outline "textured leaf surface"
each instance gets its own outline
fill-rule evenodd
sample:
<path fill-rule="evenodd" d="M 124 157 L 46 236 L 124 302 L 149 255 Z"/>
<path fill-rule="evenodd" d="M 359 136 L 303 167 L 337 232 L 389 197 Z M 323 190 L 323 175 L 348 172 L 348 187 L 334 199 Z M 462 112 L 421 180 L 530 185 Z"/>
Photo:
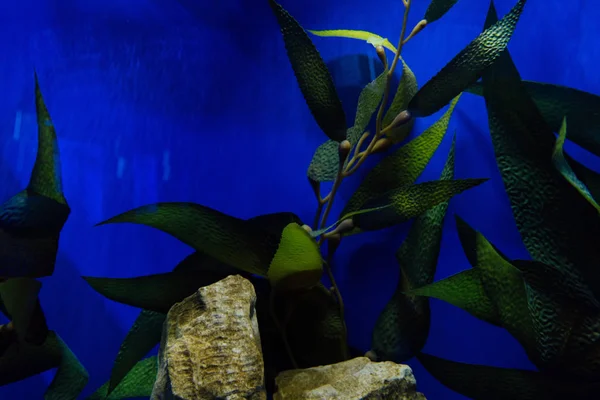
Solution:
<path fill-rule="evenodd" d="M 450 105 L 444 115 L 423 133 L 381 160 L 365 177 L 358 188 L 348 201 L 340 215 L 340 218 L 349 213 L 361 209 L 368 200 L 378 197 L 393 189 L 413 184 L 425 168 L 439 146 L 447 131 L 448 125 L 459 96 Z"/>
<path fill-rule="evenodd" d="M 566 137 L 567 127 L 566 119 L 564 119 L 558 135 L 552 156 L 553 161 L 555 166 L 561 174 L 594 208 L 600 212 L 600 205 L 596 202 L 586 186 L 576 175 L 564 155 L 563 148 Z"/>
<path fill-rule="evenodd" d="M 272 10 L 276 17 L 282 33 L 288 58 L 294 71 L 298 84 L 308 106 L 315 120 L 324 133 L 332 140 L 339 142 L 346 138 L 346 120 L 344 111 L 329 71 L 325 63 L 306 32 L 300 25 L 283 7 L 273 0 L 269 0 Z"/>
<path fill-rule="evenodd" d="M 507 15 L 495 24 L 487 29 L 474 40 L 456 56 L 436 75 L 423 86 L 412 99 L 408 107 L 411 114 L 416 117 L 423 117 L 431 115 L 439 110 L 481 77 L 483 72 L 494 63 L 506 48 L 512 36 L 525 4 L 527 0 L 519 0 Z"/>
<path fill-rule="evenodd" d="M 407 237 L 400 247 L 396 254 L 401 270 L 401 275 L 396 290 L 377 320 L 372 335 L 372 350 L 376 355 L 378 360 L 388 360 L 400 363 L 407 361 L 420 351 L 425 344 L 429 333 L 430 319 L 429 299 L 422 297 L 405 294 L 412 289 L 430 284 L 433 280 L 439 255 L 443 228 L 443 223 L 449 202 L 444 202 L 427 211 L 415 220 Z M 454 176 L 454 159 L 455 143 L 454 140 L 441 176 L 441 180 L 451 180 Z"/>
<path fill-rule="evenodd" d="M 439 204 L 447 201 L 456 195 L 487 181 L 487 179 L 458 179 L 456 180 L 445 180 L 433 181 L 407 186 L 391 191 L 383 196 L 369 201 L 365 204 L 365 208 L 381 207 L 385 205 L 390 205 L 378 211 L 365 214 L 360 214 L 353 217 L 354 225 L 363 231 L 383 229 L 406 221 L 420 215 L 426 211 Z"/>
<path fill-rule="evenodd" d="M 357 30 L 347 30 L 342 29 L 338 30 L 307 30 L 312 34 L 323 37 L 330 37 L 347 38 L 363 40 L 375 47 L 380 45 L 396 54 L 397 50 L 395 46 L 391 44 L 387 38 L 384 38 L 379 35 L 367 31 Z"/>
<path fill-rule="evenodd" d="M 572 383 L 562 382 L 554 377 L 547 376 L 538 372 L 462 363 L 443 359 L 422 352 L 418 358 L 427 371 L 445 386 L 456 392 L 475 400 L 504 400 L 508 399 L 515 400 L 559 400 L 566 399 L 589 400 L 590 393 L 595 393 L 599 390 L 598 384 L 586 385 L 582 383 Z"/>
<path fill-rule="evenodd" d="M 600 255 L 600 247 L 591 238 L 600 237 L 600 221 L 596 209 L 584 199 L 576 189 L 572 187 L 554 167 L 551 157 L 555 143 L 554 134 L 529 96 L 507 50 L 491 68 L 483 74 L 484 96 L 487 108 L 491 136 L 497 162 L 521 238 L 533 259 L 564 271 L 567 279 L 563 284 L 573 286 L 588 285 L 598 299 L 600 292 L 600 270 L 597 265 Z M 487 26 L 494 22 L 492 11 L 488 16 Z"/>
<path fill-rule="evenodd" d="M 569 139 L 575 143 L 596 155 L 600 156 L 600 111 L 600 96 L 574 88 L 540 82 L 522 80 L 525 89 L 538 108 L 544 119 L 554 132 L 559 132 L 563 118 L 567 115 L 569 122 Z M 464 91 L 483 96 L 483 87 L 481 82 L 476 82 Z"/>
<path fill-rule="evenodd" d="M 432 297 L 446 302 L 462 309 L 466 311 L 475 317 L 496 326 L 501 326 L 502 322 L 494 304 L 485 291 L 479 272 L 475 269 L 468 269 L 425 286 L 415 289 L 409 291 L 408 294 L 416 296 L 423 296 Z"/>
<path fill-rule="evenodd" d="M 429 5 L 427 9 L 425 14 L 424 19 L 429 23 L 433 22 L 441 18 L 456 4 L 458 0 L 432 0 Z"/>
<path fill-rule="evenodd" d="M 383 126 L 386 127 L 393 122 L 394 119 L 399 113 L 407 108 L 410 101 L 418 91 L 418 84 L 415 76 L 413 72 L 404 60 L 400 57 L 403 67 L 402 75 L 394 98 L 383 119 Z M 401 125 L 387 133 L 386 136 L 390 138 L 393 143 L 399 143 L 408 137 L 414 125 L 415 119 L 411 119 L 406 123 Z"/>
<path fill-rule="evenodd" d="M 107 396 L 109 382 L 107 382 L 98 389 L 98 390 L 86 399 L 91 400 L 117 400 L 151 396 L 153 387 L 158 369 L 157 356 L 153 356 L 138 362 L 125 377 L 115 389 Z"/>
<path fill-rule="evenodd" d="M 156 312 L 147 310 L 142 310 L 126 337 L 120 348 L 119 352 L 113 366 L 109 383 L 108 391 L 109 395 L 121 382 L 143 357 L 155 347 L 161 340 L 163 324 L 166 318 L 166 314 Z"/>
<path fill-rule="evenodd" d="M 385 71 L 374 80 L 366 85 L 359 96 L 354 126 L 347 131 L 347 139 L 353 146 L 356 145 L 369 123 L 381 100 L 385 88 L 387 71 Z M 334 180 L 339 170 L 339 144 L 332 140 L 328 140 L 317 148 L 309 166 L 307 175 L 313 180 L 320 182 Z"/>
<path fill-rule="evenodd" d="M 56 373 L 44 396 L 44 400 L 71 400 L 78 397 L 85 387 L 89 379 L 89 375 L 87 371 L 70 349 L 57 334 L 48 336 L 49 346 L 56 347 L 52 350 L 59 354 L 60 360 Z"/>
<path fill-rule="evenodd" d="M 279 241 L 279 235 L 273 235 L 263 231 L 248 222 L 204 206 L 192 203 L 183 203 L 171 202 L 142 206 L 119 215 L 98 224 L 119 223 L 133 223 L 146 225 L 170 234 L 184 243 L 188 244 L 196 250 L 201 251 L 222 262 L 250 273 L 265 275 L 272 258 L 277 249 Z"/>

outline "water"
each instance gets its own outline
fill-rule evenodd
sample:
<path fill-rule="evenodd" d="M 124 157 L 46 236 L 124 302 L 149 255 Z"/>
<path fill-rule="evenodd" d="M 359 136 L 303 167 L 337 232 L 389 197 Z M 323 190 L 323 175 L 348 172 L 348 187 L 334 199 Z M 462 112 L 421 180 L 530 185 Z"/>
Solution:
<path fill-rule="evenodd" d="M 33 68 L 37 71 L 44 96 L 58 132 L 65 194 L 73 211 L 62 233 L 55 274 L 44 279 L 40 296 L 50 329 L 57 331 L 88 370 L 91 377 L 81 398 L 90 394 L 109 378 L 114 358 L 139 310 L 104 299 L 81 280 L 81 275 L 127 277 L 168 271 L 192 249 L 167 235 L 145 227 L 125 224 L 93 227 L 98 222 L 132 208 L 160 201 L 193 201 L 242 218 L 275 211 L 293 211 L 306 221 L 312 221 L 316 204 L 305 174 L 314 149 L 325 140 L 306 107 L 287 59 L 277 24 L 266 1 L 137 0 L 133 1 L 23 0 L 0 4 L 0 64 L 1 198 L 6 199 L 27 185 L 36 150 L 35 109 L 33 99 Z M 600 8 L 594 1 L 529 0 L 509 48 L 523 79 L 565 85 L 600 94 L 599 55 L 598 47 Z M 450 132 L 457 131 L 456 178 L 488 177 L 492 180 L 451 200 L 447 215 L 459 214 L 512 259 L 528 258 L 517 231 L 493 155 L 483 100 L 464 94 L 451 121 Z M 336 259 L 336 276 L 346 304 L 350 344 L 363 351 L 369 350 L 372 326 L 394 289 L 399 274 L 394 255 L 411 224 L 345 239 Z M 519 344 L 504 330 L 495 328 L 448 304 L 433 299 L 431 332 L 424 351 L 450 360 L 499 366 L 533 369 Z M 489 2 L 462 0 L 441 20 L 428 27 L 405 47 L 403 55 L 422 85 L 481 31 Z M 313 0 L 280 2 L 307 29 L 366 29 L 397 41 L 403 10 L 401 1 Z M 375 57 L 371 47 L 357 40 L 317 38 L 313 41 L 331 67 L 337 84 L 346 87 L 343 101 L 349 116 L 356 105 L 356 88 L 372 79 L 371 71 L 355 59 L 359 53 Z M 458 242 L 454 219 L 447 216 L 436 280 L 470 267 Z M 54 370 L 0 388 L 0 399 L 40 399 L 53 376 Z M 415 359 L 411 361 L 421 391 L 430 399 L 464 399 L 431 377 Z M 419 181 L 437 179 L 451 143 L 449 134 Z M 359 174 L 343 184 L 331 215 L 337 215 L 359 182 Z M 598 171 L 598 160 L 570 143 L 566 150 Z M 414 1 L 409 26 L 421 20 L 429 1 Z M 418 121 L 412 136 L 420 133 L 440 116 L 442 112 Z M 506 14 L 514 0 L 495 0 L 499 15 Z M 351 60 L 346 69 L 335 68 L 338 59 Z M 361 168 L 363 173 L 374 165 L 373 160 Z"/>

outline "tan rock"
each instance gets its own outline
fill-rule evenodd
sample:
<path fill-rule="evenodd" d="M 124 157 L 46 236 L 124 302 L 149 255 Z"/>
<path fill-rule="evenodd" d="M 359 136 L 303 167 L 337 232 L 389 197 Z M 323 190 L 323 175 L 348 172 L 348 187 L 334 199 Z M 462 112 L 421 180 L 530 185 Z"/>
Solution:
<path fill-rule="evenodd" d="M 277 391 L 274 396 L 274 400 L 330 400 L 334 399 L 347 400 L 425 400 L 424 395 L 416 391 L 416 382 L 411 367 L 391 362 L 374 362 L 365 357 L 359 357 L 347 361 L 331 365 L 282 372 L 276 379 Z"/>
<path fill-rule="evenodd" d="M 156 400 L 170 399 L 187 400 L 261 400 L 266 399 L 264 384 L 264 369 L 258 325 L 255 310 L 256 295 L 252 283 L 239 275 L 233 275 L 211 285 L 204 287 L 171 308 L 165 321 L 159 355 L 159 368 L 151 399 Z"/>

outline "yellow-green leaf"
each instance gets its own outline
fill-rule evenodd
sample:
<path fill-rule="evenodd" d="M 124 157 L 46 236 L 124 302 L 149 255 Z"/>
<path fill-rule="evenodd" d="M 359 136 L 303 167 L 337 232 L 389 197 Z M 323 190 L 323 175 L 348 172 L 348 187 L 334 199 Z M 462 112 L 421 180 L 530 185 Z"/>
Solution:
<path fill-rule="evenodd" d="M 383 126 L 386 127 L 390 124 L 399 113 L 407 108 L 410 101 L 418 91 L 418 85 L 416 77 L 405 61 L 401 58 L 403 70 L 400 82 L 393 100 L 383 119 Z M 391 139 L 393 143 L 398 143 L 406 139 L 412 130 L 415 120 L 411 118 L 408 122 L 397 127 L 386 133 L 386 136 Z"/>
<path fill-rule="evenodd" d="M 374 46 L 382 46 L 387 49 L 394 53 L 398 52 L 394 45 L 391 44 L 387 38 L 384 38 L 379 35 L 367 31 L 357 30 L 309 30 L 307 31 L 317 36 L 328 37 L 349 38 L 363 40 L 368 43 Z"/>

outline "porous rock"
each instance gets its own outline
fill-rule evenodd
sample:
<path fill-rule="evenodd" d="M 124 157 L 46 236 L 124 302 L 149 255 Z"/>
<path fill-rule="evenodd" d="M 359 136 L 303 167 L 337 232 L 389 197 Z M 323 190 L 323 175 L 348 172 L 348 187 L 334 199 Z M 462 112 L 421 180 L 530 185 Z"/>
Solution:
<path fill-rule="evenodd" d="M 397 364 L 392 362 L 374 362 L 365 357 L 359 357 L 335 364 L 304 369 L 291 370 L 282 372 L 276 379 L 277 391 L 274 396 L 274 400 L 328 400 L 332 399 L 349 400 L 425 400 L 424 395 L 416 391 L 416 381 L 411 368 L 406 365 Z"/>
<path fill-rule="evenodd" d="M 171 308 L 164 323 L 159 355 L 159 368 L 151 399 L 156 400 L 174 399 L 179 400 L 266 400 L 264 381 L 264 369 L 258 325 L 255 310 L 256 295 L 252 283 L 239 275 L 233 275 L 211 285 L 204 287 Z"/>

